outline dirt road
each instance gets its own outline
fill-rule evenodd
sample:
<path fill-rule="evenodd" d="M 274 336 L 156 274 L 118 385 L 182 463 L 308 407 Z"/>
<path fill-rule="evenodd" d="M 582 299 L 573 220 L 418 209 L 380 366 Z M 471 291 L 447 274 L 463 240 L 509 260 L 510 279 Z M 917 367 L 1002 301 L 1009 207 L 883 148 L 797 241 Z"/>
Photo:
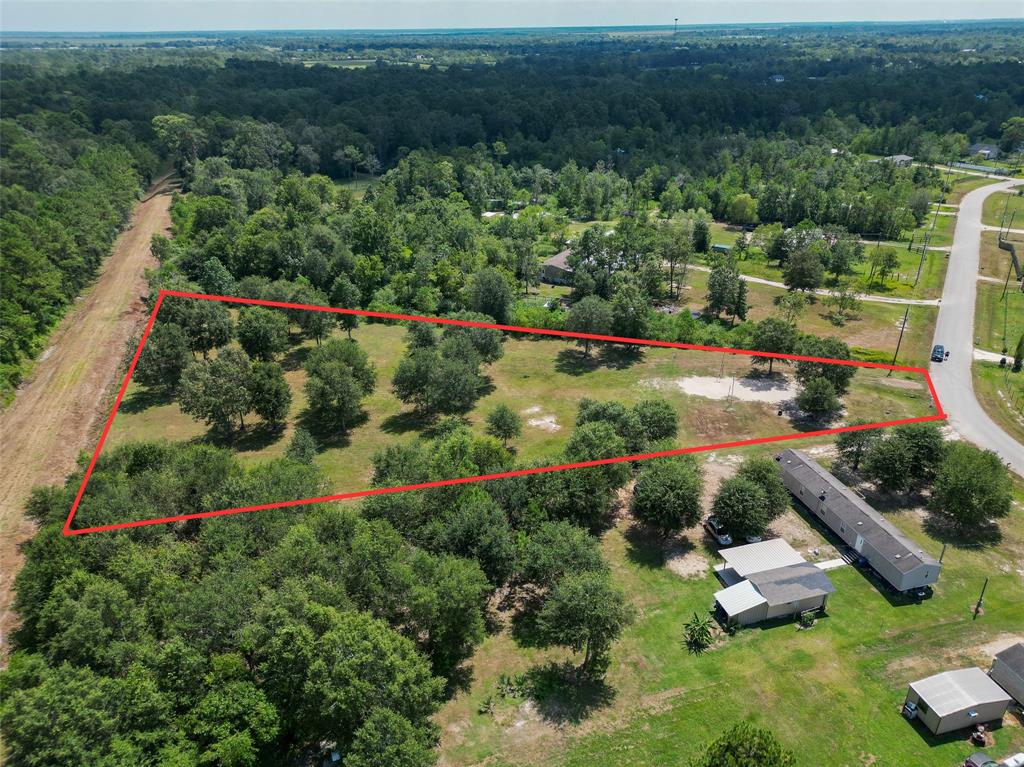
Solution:
<path fill-rule="evenodd" d="M 96 281 L 70 310 L 50 340 L 28 381 L 22 385 L 10 407 L 0 414 L 0 612 L 0 659 L 8 653 L 7 636 L 17 617 L 11 612 L 13 579 L 22 564 L 18 546 L 33 534 L 33 524 L 22 515 L 24 502 L 33 486 L 61 483 L 73 469 L 80 450 L 91 450 L 99 426 L 104 418 L 109 393 L 116 380 L 125 344 L 141 325 L 147 313 L 142 298 L 146 290 L 144 270 L 157 265 L 149 244 L 153 234 L 166 232 L 170 225 L 169 209 L 173 184 L 166 176 L 155 184 L 135 209 L 130 225 L 118 238 Z"/>

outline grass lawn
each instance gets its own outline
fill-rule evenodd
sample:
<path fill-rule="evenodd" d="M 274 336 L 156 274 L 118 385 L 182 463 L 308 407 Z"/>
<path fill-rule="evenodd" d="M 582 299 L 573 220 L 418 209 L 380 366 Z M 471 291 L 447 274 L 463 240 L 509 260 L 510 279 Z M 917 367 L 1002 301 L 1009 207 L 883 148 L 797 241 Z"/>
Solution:
<path fill-rule="evenodd" d="M 1018 340 L 1024 332 L 1024 296 L 1011 280 L 1003 300 L 1004 286 L 979 280 L 977 287 L 977 299 L 974 330 L 976 347 L 999 353 L 1005 346 L 1011 350 L 1015 348 Z"/>
<path fill-rule="evenodd" d="M 858 319 L 849 320 L 844 326 L 838 327 L 828 319 L 829 310 L 819 297 L 814 304 L 808 306 L 797 325 L 802 332 L 823 336 L 836 336 L 852 346 L 879 351 L 885 362 L 890 361 L 897 342 L 906 306 L 862 301 Z M 904 338 L 900 348 L 899 364 L 915 366 L 927 366 L 938 307 L 928 306 L 911 306 Z M 785 289 L 748 282 L 749 320 L 758 321 L 776 313 L 774 299 L 786 293 Z M 698 310 L 704 307 L 708 273 L 691 270 L 686 277 L 690 287 L 683 293 L 688 308 Z"/>
<path fill-rule="evenodd" d="M 953 232 L 956 220 L 956 216 L 942 216 L 928 215 L 921 226 L 909 233 L 906 238 L 912 239 L 915 245 L 923 243 L 926 237 L 930 234 L 928 242 L 930 248 L 937 248 L 948 247 L 952 245 Z"/>
<path fill-rule="evenodd" d="M 700 657 L 688 653 L 683 641 L 683 624 L 693 614 L 707 611 L 720 584 L 707 567 L 717 559 L 697 530 L 688 532 L 689 557 L 707 560 L 691 577 L 681 577 L 664 565 L 667 546 L 623 519 L 603 536 L 603 550 L 616 580 L 638 611 L 638 618 L 616 645 L 605 686 L 582 691 L 576 699 L 542 695 L 537 702 L 498 694 L 498 676 L 528 671 L 552 657 L 516 647 L 506 631 L 491 636 L 472 659 L 473 684 L 445 706 L 436 718 L 442 730 L 442 764 L 573 767 L 641 767 L 686 764 L 702 745 L 736 720 L 749 720 L 769 727 L 795 752 L 800 767 L 956 765 L 975 750 L 960 733 L 937 737 L 903 719 L 899 712 L 909 682 L 945 669 L 976 665 L 987 668 L 992 658 L 987 644 L 1021 634 L 1024 600 L 1020 564 L 1024 559 L 1024 487 L 1018 484 L 1012 516 L 1001 523 L 1003 540 L 987 549 L 949 547 L 933 598 L 920 604 L 898 604 L 863 573 L 847 565 L 829 574 L 838 591 L 829 598 L 828 615 L 809 630 L 798 630 L 793 622 L 753 627 L 721 640 Z M 802 511 L 787 514 L 785 537 L 804 553 L 825 544 L 821 531 L 812 527 Z M 903 510 L 886 516 L 936 556 L 942 544 L 924 533 L 920 512 Z M 1024 728 L 1009 714 L 1005 726 L 994 731 L 996 756 L 1024 749 Z M 972 621 L 972 609 L 986 576 L 990 576 L 983 615 Z M 497 701 L 493 713 L 478 713 L 486 698 Z"/>
<path fill-rule="evenodd" d="M 973 190 L 994 183 L 998 183 L 997 179 L 954 171 L 950 176 L 951 191 L 946 196 L 945 202 L 958 206 L 964 195 Z"/>
<path fill-rule="evenodd" d="M 907 250 L 906 244 L 893 243 L 878 245 L 881 249 L 894 252 L 900 261 L 894 273 L 887 276 L 884 283 L 878 275 L 870 275 L 869 259 L 875 250 L 875 245 L 864 245 L 864 260 L 854 265 L 852 273 L 844 276 L 843 280 L 850 280 L 857 291 L 867 294 L 906 298 L 936 299 L 941 296 L 948 254 L 940 250 L 928 249 L 922 263 L 921 254 Z M 738 269 L 743 274 L 782 283 L 785 276 L 775 261 L 770 261 L 760 255 L 753 255 L 737 262 Z M 833 275 L 827 274 L 823 287 L 827 289 L 837 285 Z M 921 274 L 916 287 L 914 283 L 920 265 Z"/>
<path fill-rule="evenodd" d="M 1024 373 L 1014 373 L 1009 369 L 1012 365 L 1012 355 L 1008 358 L 1009 366 L 1001 369 L 997 363 L 974 361 L 973 368 L 974 389 L 978 399 L 990 417 L 1017 440 L 1024 443 Z"/>
<path fill-rule="evenodd" d="M 1019 228 L 1024 229 L 1024 195 L 1013 193 L 1000 192 L 991 195 L 984 201 L 983 212 L 983 223 L 992 226 L 1005 226 L 1010 223 L 1010 217 L 1013 216 L 1013 223 L 1012 228 Z"/>
<path fill-rule="evenodd" d="M 368 189 L 376 183 L 378 179 L 372 179 L 365 176 L 359 177 L 358 175 L 354 178 L 335 182 L 337 186 L 346 189 L 351 192 L 356 200 L 362 200 Z M 351 68 L 341 64 L 342 68 Z"/>
<path fill-rule="evenodd" d="M 1005 281 L 1011 265 L 1010 253 L 998 247 L 998 233 L 993 231 L 984 231 L 981 236 L 979 275 L 995 278 L 1001 281 Z M 1007 239 L 1014 244 L 1020 258 L 1024 255 L 1024 235 L 1018 234 L 1010 234 Z M 1016 277 L 1011 272 L 1011 281 Z"/>

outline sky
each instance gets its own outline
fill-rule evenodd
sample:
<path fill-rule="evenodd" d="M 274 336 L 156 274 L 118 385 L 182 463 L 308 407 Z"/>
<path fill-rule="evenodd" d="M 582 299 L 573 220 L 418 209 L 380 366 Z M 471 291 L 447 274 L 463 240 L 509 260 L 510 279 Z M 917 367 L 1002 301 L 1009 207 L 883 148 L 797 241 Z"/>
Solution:
<path fill-rule="evenodd" d="M 708 0 L 667 2 L 660 0 L 304 0 L 20 0 L 4 0 L 0 5 L 0 31 L 51 31 L 90 32 L 286 29 L 410 29 L 642 25 L 672 24 L 675 17 L 682 24 L 845 21 L 895 21 L 985 18 L 1021 18 L 1024 14 L 1024 0 Z"/>

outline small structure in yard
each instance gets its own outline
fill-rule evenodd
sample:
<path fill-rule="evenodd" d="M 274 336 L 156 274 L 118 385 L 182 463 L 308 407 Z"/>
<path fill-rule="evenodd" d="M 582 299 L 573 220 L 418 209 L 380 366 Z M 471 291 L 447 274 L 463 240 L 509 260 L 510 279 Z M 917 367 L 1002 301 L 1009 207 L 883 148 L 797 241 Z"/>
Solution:
<path fill-rule="evenodd" d="M 712 244 L 711 249 L 712 253 L 728 255 L 732 250 L 732 246 L 725 244 L 720 244 Z"/>
<path fill-rule="evenodd" d="M 896 155 L 884 156 L 881 161 L 890 163 L 898 167 L 906 167 L 912 164 L 914 158 L 911 156 L 903 154 L 894 154 Z"/>
<path fill-rule="evenodd" d="M 975 157 L 979 156 L 984 160 L 995 160 L 999 158 L 1000 154 L 1000 150 L 997 145 L 984 143 L 975 143 L 970 146 L 967 152 L 968 156 Z"/>
<path fill-rule="evenodd" d="M 942 565 L 922 549 L 833 475 L 801 451 L 789 449 L 776 456 L 784 483 L 791 493 L 819 519 L 865 560 L 888 583 L 898 592 L 917 591 L 937 581 Z"/>
<path fill-rule="evenodd" d="M 568 264 L 568 258 L 571 252 L 569 249 L 565 249 L 541 263 L 541 275 L 543 280 L 548 283 L 559 285 L 572 285 L 574 269 Z"/>
<path fill-rule="evenodd" d="M 910 719 L 918 718 L 931 732 L 938 735 L 988 722 L 1000 721 L 1010 702 L 1010 696 L 980 668 L 969 668 L 942 672 L 910 683 L 903 709 L 904 716 Z"/>
<path fill-rule="evenodd" d="M 749 625 L 770 619 L 795 616 L 806 612 L 823 610 L 827 606 L 828 595 L 836 590 L 827 575 L 815 564 L 809 563 L 784 540 L 774 539 L 720 551 L 727 564 L 716 567 L 716 573 L 727 587 L 715 593 L 716 609 L 726 625 Z"/>
<path fill-rule="evenodd" d="M 1024 708 L 1024 642 L 1019 642 L 996 654 L 988 676 L 993 680 L 1020 705 Z"/>

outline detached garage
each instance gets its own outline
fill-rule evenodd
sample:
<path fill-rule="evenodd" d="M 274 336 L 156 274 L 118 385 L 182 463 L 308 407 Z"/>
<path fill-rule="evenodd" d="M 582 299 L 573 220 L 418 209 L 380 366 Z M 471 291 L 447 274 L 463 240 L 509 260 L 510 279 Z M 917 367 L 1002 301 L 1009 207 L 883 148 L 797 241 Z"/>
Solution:
<path fill-rule="evenodd" d="M 977 667 L 944 672 L 910 683 L 904 707 L 904 713 L 909 719 L 918 718 L 930 730 L 937 735 L 983 723 L 1001 720 L 1011 701 L 1010 696 L 983 671 Z"/>
<path fill-rule="evenodd" d="M 715 594 L 716 603 L 727 625 L 748 625 L 769 619 L 793 616 L 809 611 L 824 610 L 827 604 L 828 595 L 834 592 L 835 588 L 825 573 L 812 563 L 803 562 L 796 564 L 751 574 L 749 578 L 720 591 Z"/>

